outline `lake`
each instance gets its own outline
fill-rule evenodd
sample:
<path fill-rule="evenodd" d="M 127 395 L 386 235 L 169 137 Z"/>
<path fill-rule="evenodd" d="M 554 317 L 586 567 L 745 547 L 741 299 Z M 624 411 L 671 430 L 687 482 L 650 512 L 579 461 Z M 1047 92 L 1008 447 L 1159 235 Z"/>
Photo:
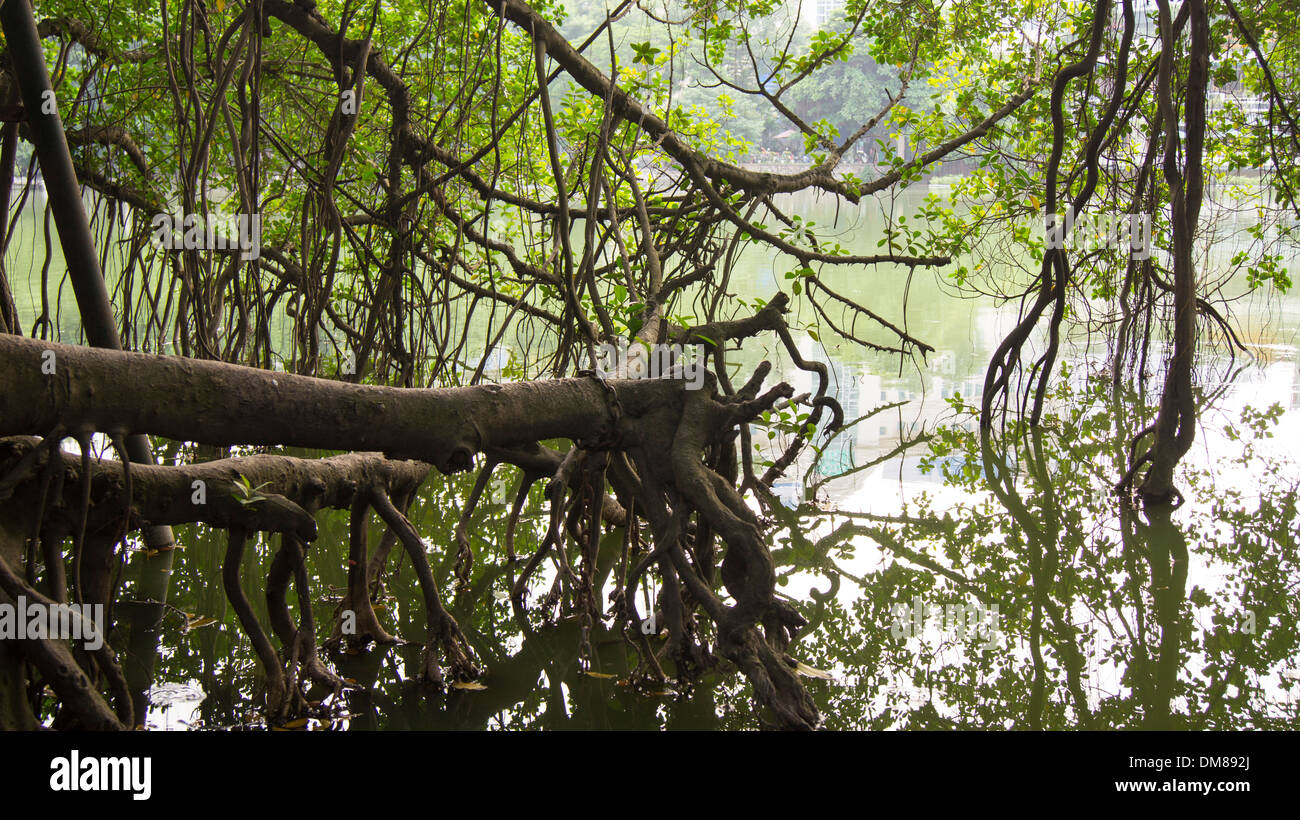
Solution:
<path fill-rule="evenodd" d="M 1300 398 L 1300 298 L 1223 284 L 1250 355 L 1208 349 L 1197 365 L 1202 424 L 1179 477 L 1187 503 L 1163 521 L 1127 509 L 1107 489 L 1123 472 L 1123 443 L 1145 406 L 1125 385 L 1118 402 L 1105 382 L 1109 349 L 1104 331 L 1071 334 L 1064 349 L 1062 386 L 1049 404 L 1053 418 L 1023 443 L 982 448 L 967 405 L 978 400 L 989 356 L 1015 320 L 1016 305 L 960 292 L 944 272 L 886 266 L 824 272 L 825 283 L 936 348 L 922 363 L 839 340 L 804 299 L 794 298 L 790 321 L 803 358 L 826 362 L 849 426 L 800 460 L 773 488 L 782 502 L 770 536 L 782 592 L 811 623 L 791 653 L 811 670 L 806 682 L 829 728 L 1280 728 L 1298 725 L 1297 560 Z M 358 687 L 328 701 L 301 729 L 677 729 L 758 728 L 745 681 L 733 672 L 715 671 L 696 686 L 645 694 L 625 685 L 633 663 L 617 635 L 595 633 L 595 677 L 580 669 L 577 624 L 563 621 L 522 634 L 504 597 L 513 572 L 504 562 L 503 535 L 514 471 L 501 470 L 470 528 L 476 560 L 469 585 L 453 593 L 453 529 L 474 476 L 430 477 L 411 511 L 452 611 L 487 670 L 481 688 L 432 693 L 418 685 L 419 646 L 383 647 L 329 658 Z M 117 612 L 128 674 L 149 678 L 133 661 L 158 638 L 147 723 L 162 729 L 267 729 L 255 710 L 261 672 L 219 584 L 225 534 L 194 526 L 176 529 L 180 545 L 168 601 L 155 636 L 156 607 L 133 603 L 130 575 Z M 876 253 L 887 203 L 848 207 L 803 193 L 782 203 L 827 238 L 855 252 Z M 313 612 L 324 640 L 346 586 L 347 514 L 330 510 L 309 553 Z M 377 610 L 388 631 L 417 642 L 424 633 L 421 598 L 408 562 L 394 553 Z M 40 306 L 39 225 L 28 209 L 6 259 L 20 313 L 29 322 Z M 728 289 L 747 301 L 789 289 L 794 262 L 751 247 L 739 257 Z M 800 393 L 816 386 L 810 374 L 793 367 L 775 338 L 754 339 L 734 361 L 743 376 L 764 358 Z M 244 586 L 265 624 L 266 604 L 261 585 L 276 545 L 261 538 L 245 557 Z M 1226 239 L 1211 243 L 1200 264 L 1211 278 L 1243 247 Z M 67 286 L 51 316 L 67 341 L 77 332 L 75 304 Z M 545 526 L 537 486 L 530 520 L 519 536 L 519 550 L 530 553 Z M 1012 265 L 977 273 L 990 283 L 1024 282 L 1027 268 Z M 894 206 L 902 213 L 943 186 L 906 191 Z M 755 427 L 760 460 L 785 440 Z M 607 573 L 620 546 L 612 541 L 600 553 Z M 540 598 L 551 581 L 537 577 L 529 600 Z M 889 336 L 860 325 L 867 340 L 886 342 Z M 371 544 L 383 534 L 372 515 Z"/>

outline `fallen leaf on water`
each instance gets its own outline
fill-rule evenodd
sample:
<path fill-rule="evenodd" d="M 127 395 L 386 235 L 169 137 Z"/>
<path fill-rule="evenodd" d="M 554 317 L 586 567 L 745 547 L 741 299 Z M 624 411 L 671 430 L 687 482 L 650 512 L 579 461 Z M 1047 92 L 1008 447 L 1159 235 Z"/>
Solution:
<path fill-rule="evenodd" d="M 308 721 L 307 718 L 299 718 L 283 724 L 283 729 L 296 729 L 305 727 Z"/>
<path fill-rule="evenodd" d="M 617 675 L 591 671 L 584 671 L 582 674 L 588 677 L 603 679 L 613 679 L 617 678 Z"/>
<path fill-rule="evenodd" d="M 459 681 L 452 684 L 452 688 L 457 689 L 473 691 L 478 691 L 485 690 L 489 687 L 476 681 Z"/>

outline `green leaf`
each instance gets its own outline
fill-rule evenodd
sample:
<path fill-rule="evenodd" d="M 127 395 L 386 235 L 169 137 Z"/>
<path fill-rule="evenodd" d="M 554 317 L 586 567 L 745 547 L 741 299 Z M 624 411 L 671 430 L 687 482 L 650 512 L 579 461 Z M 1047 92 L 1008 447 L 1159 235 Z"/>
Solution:
<path fill-rule="evenodd" d="M 643 63 L 649 65 L 654 65 L 656 56 L 662 51 L 654 46 L 649 41 L 641 43 L 633 43 L 631 45 L 635 53 L 633 60 L 634 63 Z"/>

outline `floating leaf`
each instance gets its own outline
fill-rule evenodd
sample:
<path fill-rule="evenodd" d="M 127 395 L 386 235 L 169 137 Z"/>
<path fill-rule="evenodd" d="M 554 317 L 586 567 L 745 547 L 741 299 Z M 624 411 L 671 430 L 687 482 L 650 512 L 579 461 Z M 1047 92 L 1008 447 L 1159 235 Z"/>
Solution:
<path fill-rule="evenodd" d="M 452 688 L 456 689 L 472 691 L 480 691 L 485 690 L 489 687 L 476 681 L 457 681 L 452 684 Z"/>
<path fill-rule="evenodd" d="M 588 677 L 603 679 L 616 679 L 618 675 L 591 671 L 584 671 L 582 674 Z"/>

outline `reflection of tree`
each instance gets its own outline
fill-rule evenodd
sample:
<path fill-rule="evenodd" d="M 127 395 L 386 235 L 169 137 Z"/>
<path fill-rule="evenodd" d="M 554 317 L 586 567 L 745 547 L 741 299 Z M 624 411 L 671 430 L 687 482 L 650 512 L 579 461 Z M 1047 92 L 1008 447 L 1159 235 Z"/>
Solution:
<path fill-rule="evenodd" d="M 1149 587 L 1154 604 L 1154 616 L 1160 635 L 1154 659 L 1142 616 L 1145 612 L 1141 594 L 1134 595 L 1133 605 L 1139 614 L 1138 630 L 1128 671 L 1136 697 L 1143 707 L 1142 728 L 1161 729 L 1180 728 L 1181 719 L 1172 714 L 1171 701 L 1175 697 L 1187 639 L 1185 612 L 1188 557 L 1185 534 L 1173 523 L 1170 508 L 1166 505 L 1153 505 L 1143 512 L 1122 505 L 1120 513 L 1125 551 L 1144 557 L 1149 567 Z"/>
<path fill-rule="evenodd" d="M 1062 511 L 1058 499 L 1058 490 L 1047 467 L 1042 430 L 1035 428 L 1027 433 L 1027 442 L 1011 439 L 1021 444 L 1021 454 L 1027 467 L 1031 490 L 1037 498 L 1033 512 L 1021 498 L 1003 452 L 998 449 L 987 427 L 981 428 L 980 443 L 987 486 L 995 495 L 1024 535 L 1027 548 L 1024 555 L 1028 568 L 1033 595 L 1029 641 L 1034 670 L 1033 684 L 1025 724 L 1032 729 L 1043 729 L 1043 712 L 1046 706 L 1047 674 L 1042 652 L 1045 612 L 1049 619 L 1056 651 L 1067 671 L 1067 685 L 1079 724 L 1087 728 L 1092 718 L 1082 688 L 1083 662 L 1079 652 L 1076 632 L 1058 598 L 1058 579 L 1066 589 L 1067 578 L 1057 577 L 1061 570 Z"/>
<path fill-rule="evenodd" d="M 838 671 L 845 685 L 815 693 L 822 711 L 836 727 L 1209 728 L 1294 726 L 1298 709 L 1284 697 L 1294 689 L 1296 643 L 1294 590 L 1300 581 L 1294 542 L 1298 515 L 1295 488 L 1283 480 L 1264 485 L 1259 503 L 1216 487 L 1212 474 L 1185 469 L 1189 502 L 1177 510 L 1133 508 L 1110 492 L 1110 476 L 1126 454 L 1104 434 L 1119 420 L 1100 392 L 1059 396 L 1067 410 L 1031 432 L 1014 426 L 1003 439 L 944 428 L 935 437 L 928 463 L 943 470 L 947 485 L 980 494 L 938 516 L 927 499 L 905 517 L 833 513 L 813 536 L 792 536 L 777 561 L 813 568 L 831 581 L 806 609 L 815 629 L 805 641 L 810 664 Z M 935 603 L 971 598 L 999 604 L 1009 647 L 989 654 L 951 633 L 910 643 L 890 639 L 890 608 L 918 597 Z M 1192 552 L 1201 554 L 1229 580 L 1219 589 L 1189 585 L 1188 570 Z M 879 567 L 864 571 L 854 559 L 868 541 L 883 552 Z M 1272 414 L 1248 414 L 1242 441 L 1264 434 Z M 1259 471 L 1260 461 L 1248 442 L 1240 462 Z M 1258 632 L 1246 633 L 1244 610 L 1256 612 Z M 862 589 L 857 596 L 840 594 L 845 579 Z M 1261 475 L 1273 475 L 1283 467 L 1267 464 Z"/>
<path fill-rule="evenodd" d="M 1107 402 L 1049 418 L 1037 432 L 994 438 L 943 428 L 933 438 L 931 461 L 953 488 L 987 492 L 936 513 L 933 501 L 900 515 L 824 512 L 808 502 L 795 509 L 771 508 L 779 523 L 772 552 L 779 579 L 791 584 L 817 576 L 811 595 L 788 597 L 808 620 L 796 651 L 800 661 L 835 673 L 840 682 L 811 681 L 808 688 L 829 728 L 1276 728 L 1294 724 L 1298 712 L 1284 701 L 1297 653 L 1295 590 L 1300 579 L 1294 532 L 1300 517 L 1293 485 L 1266 486 L 1258 507 L 1188 470 L 1188 503 L 1171 514 L 1124 508 L 1107 486 L 1124 449 L 1101 432 L 1114 429 L 1116 408 Z M 508 503 L 483 503 L 466 525 L 475 552 L 484 556 L 448 607 L 488 670 L 484 690 L 430 695 L 418 685 L 419 647 L 400 645 L 333 657 L 338 673 L 354 680 L 338 705 L 356 728 L 729 728 L 754 726 L 748 688 L 739 676 L 709 672 L 694 689 L 672 697 L 626 686 L 639 660 L 618 635 L 598 628 L 591 635 L 594 670 L 616 678 L 583 675 L 577 621 L 533 622 L 524 636 L 502 595 L 511 588 L 511 565 L 485 558 L 503 553 Z M 238 632 L 207 628 L 163 640 L 172 650 L 158 661 L 161 680 L 198 680 L 208 694 L 200 713 L 208 726 L 237 725 L 255 691 L 255 660 Z M 1003 647 L 979 651 L 979 636 L 946 633 L 909 642 L 890 636 L 894 608 L 918 598 L 936 606 L 964 600 L 1001 608 Z M 215 536 L 181 531 L 188 555 L 173 581 L 178 608 L 221 617 L 225 598 L 203 582 L 219 564 L 224 542 Z M 388 560 L 374 604 L 385 629 L 399 637 L 420 639 L 423 624 L 420 587 L 400 549 Z M 432 540 L 450 542 L 461 519 L 453 500 L 463 497 L 473 477 L 422 491 L 409 507 L 409 519 Z M 347 590 L 347 578 L 334 545 L 306 561 L 313 591 Z M 594 582 L 610 590 L 623 562 L 620 531 L 603 538 Z M 1222 568 L 1231 582 L 1219 590 L 1195 586 L 1187 571 L 1195 554 Z M 347 545 L 349 516 L 339 511 L 319 514 L 321 544 Z M 251 584 L 274 564 L 273 549 L 246 558 L 250 599 L 264 618 L 263 598 Z M 431 566 L 439 589 L 455 589 L 455 555 Z M 333 600 L 319 596 L 313 601 L 322 631 L 332 622 Z M 1240 431 L 1244 441 L 1266 429 L 1269 414 L 1255 414 Z M 520 526 L 521 552 L 533 549 L 538 526 Z M 544 526 L 545 516 L 533 499 L 520 520 Z M 1258 633 L 1243 634 L 1240 612 L 1256 610 Z M 667 641 L 655 638 L 650 650 L 667 658 Z M 178 629 L 181 619 L 164 615 L 163 631 Z M 877 547 L 882 557 L 875 565 L 860 559 Z M 1257 467 L 1259 458 L 1248 447 L 1241 459 Z M 1211 522 L 1222 522 L 1226 531 L 1212 538 Z M 1088 405 L 1085 395 L 1065 404 Z"/>

